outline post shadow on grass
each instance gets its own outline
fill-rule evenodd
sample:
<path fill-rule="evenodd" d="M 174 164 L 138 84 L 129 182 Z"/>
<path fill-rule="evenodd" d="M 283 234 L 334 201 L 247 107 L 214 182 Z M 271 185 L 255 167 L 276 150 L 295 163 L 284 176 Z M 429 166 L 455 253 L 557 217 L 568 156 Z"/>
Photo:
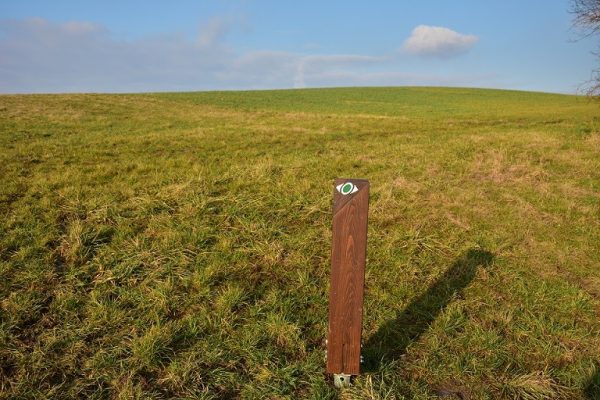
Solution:
<path fill-rule="evenodd" d="M 479 249 L 470 249 L 465 254 L 455 261 L 452 265 L 427 291 L 416 298 L 400 313 L 393 319 L 383 324 L 364 344 L 363 351 L 365 362 L 363 369 L 367 372 L 373 372 L 379 370 L 383 362 L 390 362 L 397 359 L 403 354 L 410 343 L 417 341 L 435 319 L 449 303 L 455 295 L 460 293 L 474 278 L 478 267 L 484 267 L 491 263 L 494 257 L 492 253 Z"/>
<path fill-rule="evenodd" d="M 586 388 L 585 389 L 585 394 L 589 400 L 596 400 L 600 399 L 600 364 L 596 364 L 595 372 L 590 379 Z"/>

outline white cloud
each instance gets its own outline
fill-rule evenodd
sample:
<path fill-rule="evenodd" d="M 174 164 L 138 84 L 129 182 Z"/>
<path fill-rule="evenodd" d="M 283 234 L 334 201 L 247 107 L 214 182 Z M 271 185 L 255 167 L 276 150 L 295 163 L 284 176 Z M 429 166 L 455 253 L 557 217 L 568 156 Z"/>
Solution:
<path fill-rule="evenodd" d="M 403 43 L 403 50 L 409 53 L 424 56 L 431 56 L 444 58 L 459 55 L 465 53 L 471 49 L 479 39 L 476 35 L 465 35 L 444 27 L 440 27 L 423 25 L 419 25 L 413 29 L 410 37 Z"/>

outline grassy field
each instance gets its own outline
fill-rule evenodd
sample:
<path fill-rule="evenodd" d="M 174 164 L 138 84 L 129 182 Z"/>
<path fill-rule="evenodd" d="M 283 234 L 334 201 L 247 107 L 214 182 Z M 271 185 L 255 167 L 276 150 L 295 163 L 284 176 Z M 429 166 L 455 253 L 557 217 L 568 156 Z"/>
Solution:
<path fill-rule="evenodd" d="M 581 97 L 510 91 L 426 88 L 352 88 L 344 89 L 120 95 L 0 95 L 0 398 L 83 398 L 406 399 L 600 399 L 600 105 Z M 371 184 L 364 324 L 364 372 L 349 390 L 335 391 L 324 371 L 333 179 L 337 177 L 368 178 Z"/>

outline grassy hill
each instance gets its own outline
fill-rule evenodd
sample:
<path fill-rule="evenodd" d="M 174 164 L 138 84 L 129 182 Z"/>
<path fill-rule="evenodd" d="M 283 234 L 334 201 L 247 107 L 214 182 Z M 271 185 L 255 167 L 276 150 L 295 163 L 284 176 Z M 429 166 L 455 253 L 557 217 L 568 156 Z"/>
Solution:
<path fill-rule="evenodd" d="M 599 399 L 600 391 L 600 106 L 581 97 L 512 91 L 426 88 L 348 88 L 340 89 L 116 95 L 0 95 L 0 398 L 325 398 Z M 343 394 L 332 388 L 324 371 L 331 218 L 332 184 L 335 177 L 368 178 L 371 183 L 364 331 L 365 373 Z"/>

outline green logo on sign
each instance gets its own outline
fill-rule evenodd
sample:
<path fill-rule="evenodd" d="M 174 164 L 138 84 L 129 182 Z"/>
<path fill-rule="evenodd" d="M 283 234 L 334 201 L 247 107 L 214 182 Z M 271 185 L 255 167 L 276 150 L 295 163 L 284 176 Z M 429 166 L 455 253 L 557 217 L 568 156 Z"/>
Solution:
<path fill-rule="evenodd" d="M 354 193 L 358 191 L 358 188 L 351 182 L 347 182 L 336 186 L 336 188 L 342 195 L 346 195 Z"/>

